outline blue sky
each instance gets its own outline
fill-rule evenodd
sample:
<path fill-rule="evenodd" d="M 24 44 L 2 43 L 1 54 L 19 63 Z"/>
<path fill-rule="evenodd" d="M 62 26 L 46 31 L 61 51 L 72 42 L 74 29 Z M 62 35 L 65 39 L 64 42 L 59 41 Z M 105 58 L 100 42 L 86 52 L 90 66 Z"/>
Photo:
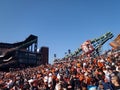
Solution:
<path fill-rule="evenodd" d="M 120 1 L 118 0 L 0 0 L 0 42 L 14 43 L 15 42 L 21 41 L 28 37 L 31 34 L 37 35 L 39 40 L 38 47 L 46 46 L 49 47 L 49 60 L 50 64 L 52 62 L 54 58 L 54 54 L 57 54 L 57 58 L 61 58 L 64 57 L 65 53 L 70 48 L 72 53 L 73 52 L 78 48 L 79 48 L 82 43 L 87 40 L 97 38 L 109 31 L 113 33 L 115 37 L 107 42 L 103 47 L 103 49 L 108 49 L 110 48 L 109 43 L 111 41 L 120 33 Z"/>

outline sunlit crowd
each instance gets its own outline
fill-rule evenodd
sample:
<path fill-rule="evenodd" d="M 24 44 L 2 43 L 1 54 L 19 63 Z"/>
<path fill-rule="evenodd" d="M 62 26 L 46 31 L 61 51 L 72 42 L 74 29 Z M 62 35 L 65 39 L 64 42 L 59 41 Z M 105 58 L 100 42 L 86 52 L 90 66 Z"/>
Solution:
<path fill-rule="evenodd" d="M 52 64 L 41 65 L 36 67 L 31 67 L 23 69 L 15 70 L 10 70 L 9 72 L 5 72 L 1 71 L 0 74 L 0 90 L 120 90 L 120 49 L 116 49 L 118 50 L 110 50 L 101 55 L 96 57 L 88 56 L 85 57 L 81 55 L 79 57 L 70 59 L 71 60 L 67 60 L 64 62 L 60 62 Z"/>

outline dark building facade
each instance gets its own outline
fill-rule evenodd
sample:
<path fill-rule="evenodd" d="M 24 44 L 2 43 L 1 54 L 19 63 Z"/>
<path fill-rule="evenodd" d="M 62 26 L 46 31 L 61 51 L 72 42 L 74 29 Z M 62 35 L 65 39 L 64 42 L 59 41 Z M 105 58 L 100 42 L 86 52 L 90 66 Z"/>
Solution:
<path fill-rule="evenodd" d="M 41 47 L 40 51 L 41 53 L 41 57 L 43 65 L 44 64 L 48 64 L 49 52 L 49 48 L 47 47 Z"/>
<path fill-rule="evenodd" d="M 13 67 L 11 68 L 17 67 L 32 66 L 37 66 L 43 64 L 47 64 L 48 62 L 49 51 L 48 47 L 41 47 L 40 51 L 37 51 L 38 47 L 37 45 L 38 41 L 38 37 L 34 35 L 31 35 L 23 41 L 11 44 L 9 43 L 0 43 L 0 68 L 8 68 Z"/>

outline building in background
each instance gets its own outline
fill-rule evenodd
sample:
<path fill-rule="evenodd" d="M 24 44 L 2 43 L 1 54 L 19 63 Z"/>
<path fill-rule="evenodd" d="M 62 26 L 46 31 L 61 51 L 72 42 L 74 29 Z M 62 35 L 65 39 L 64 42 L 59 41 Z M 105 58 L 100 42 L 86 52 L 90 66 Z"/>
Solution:
<path fill-rule="evenodd" d="M 43 64 L 48 64 L 49 48 L 47 47 L 43 47 L 45 46 L 41 47 L 38 51 L 38 37 L 34 35 L 31 35 L 23 41 L 11 44 L 12 43 L 0 43 L 0 68 L 6 68 L 6 69 L 10 68 L 21 67 L 36 66 Z"/>

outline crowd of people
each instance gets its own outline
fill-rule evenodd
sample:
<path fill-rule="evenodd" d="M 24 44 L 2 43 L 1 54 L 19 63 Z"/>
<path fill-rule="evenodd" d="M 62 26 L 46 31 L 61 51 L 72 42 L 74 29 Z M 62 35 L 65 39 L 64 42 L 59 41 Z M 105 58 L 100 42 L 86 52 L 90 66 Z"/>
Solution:
<path fill-rule="evenodd" d="M 117 50 L 111 50 L 97 57 L 93 57 L 89 56 L 90 57 L 83 57 L 81 54 L 81 56 L 77 58 L 73 58 L 72 60 L 67 60 L 64 62 L 55 63 L 51 65 L 51 64 L 42 65 L 32 68 L 34 67 L 25 68 L 27 69 L 17 70 L 12 70 L 8 72 L 5 72 L 1 71 L 0 74 L 0 90 L 120 90 L 120 51 L 119 49 Z"/>

